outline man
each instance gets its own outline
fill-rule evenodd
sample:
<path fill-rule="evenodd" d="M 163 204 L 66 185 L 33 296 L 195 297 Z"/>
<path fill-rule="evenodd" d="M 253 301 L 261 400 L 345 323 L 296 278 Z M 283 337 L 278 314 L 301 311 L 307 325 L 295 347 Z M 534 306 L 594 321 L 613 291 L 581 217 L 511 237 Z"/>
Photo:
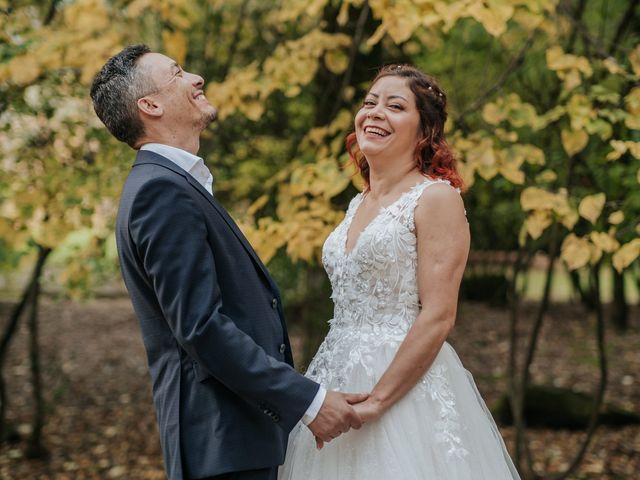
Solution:
<path fill-rule="evenodd" d="M 139 151 L 123 190 L 115 229 L 122 274 L 141 327 L 153 384 L 153 393 L 168 478 L 172 479 L 276 479 L 278 465 L 283 463 L 288 433 L 302 418 L 321 444 L 362 423 L 350 404 L 366 399 L 366 395 L 348 395 L 327 391 L 295 371 L 278 289 L 262 263 L 228 214 L 212 195 L 213 178 L 198 153 L 200 132 L 216 119 L 216 109 L 204 98 L 202 77 L 184 71 L 176 62 L 142 45 L 133 45 L 112 57 L 95 77 L 90 93 L 96 113 L 114 136 Z"/>

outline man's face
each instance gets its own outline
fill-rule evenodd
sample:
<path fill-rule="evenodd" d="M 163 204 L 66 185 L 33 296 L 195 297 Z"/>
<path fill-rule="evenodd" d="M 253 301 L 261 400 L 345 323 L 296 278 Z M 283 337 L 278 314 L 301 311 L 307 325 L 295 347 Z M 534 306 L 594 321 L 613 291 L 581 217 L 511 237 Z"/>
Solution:
<path fill-rule="evenodd" d="M 148 95 L 161 109 L 161 118 L 170 125 L 180 128 L 188 126 L 202 130 L 217 118 L 217 110 L 207 100 L 202 89 L 205 83 L 201 76 L 184 71 L 173 59 L 158 53 L 149 53 L 142 56 L 138 62 L 138 67 L 141 71 L 143 76 L 153 83 L 154 93 Z"/>

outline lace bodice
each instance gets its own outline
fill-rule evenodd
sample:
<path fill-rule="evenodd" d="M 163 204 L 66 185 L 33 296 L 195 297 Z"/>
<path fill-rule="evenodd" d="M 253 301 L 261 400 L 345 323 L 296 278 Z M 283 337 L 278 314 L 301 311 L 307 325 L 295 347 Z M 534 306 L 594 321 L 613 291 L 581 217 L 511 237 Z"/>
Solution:
<path fill-rule="evenodd" d="M 323 263 L 331 282 L 335 307 L 332 324 L 356 327 L 377 334 L 384 330 L 386 334 L 395 334 L 404 336 L 419 312 L 417 276 L 417 259 L 414 211 L 423 190 L 430 185 L 449 182 L 445 180 L 431 180 L 427 179 L 408 190 L 389 206 L 381 208 L 378 214 L 361 233 L 351 251 L 346 250 L 347 233 L 354 216 L 364 197 L 362 193 L 355 196 L 351 202 L 343 221 L 326 240 L 323 250 Z"/>

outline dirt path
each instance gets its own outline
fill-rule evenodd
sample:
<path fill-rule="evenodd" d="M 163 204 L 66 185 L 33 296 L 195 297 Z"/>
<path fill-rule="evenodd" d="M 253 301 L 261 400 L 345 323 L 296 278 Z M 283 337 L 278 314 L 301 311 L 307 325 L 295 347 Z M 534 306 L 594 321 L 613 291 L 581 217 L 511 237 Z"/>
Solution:
<path fill-rule="evenodd" d="M 24 443 L 0 446 L 0 480 L 63 479 L 75 480 L 96 479 L 160 480 L 165 478 L 162 463 L 145 357 L 136 321 L 127 299 L 111 299 L 85 304 L 45 301 L 42 307 L 42 337 L 45 381 L 49 410 L 45 432 L 46 444 L 52 454 L 47 461 L 26 460 L 23 455 Z M 547 322 L 534 370 L 534 381 L 590 391 L 595 383 L 595 350 L 589 327 L 592 321 L 578 307 L 556 307 Z M 451 340 L 466 366 L 474 375 L 488 404 L 494 402 L 505 387 L 505 374 L 508 320 L 505 312 L 473 304 L 464 304 L 461 309 L 457 326 Z M 633 479 L 640 471 L 640 427 L 627 427 L 622 429 L 600 429 L 577 479 Z M 640 412 L 640 313 L 636 309 L 633 331 L 623 336 L 609 332 L 610 387 L 607 398 Z M 23 435 L 28 432 L 28 422 L 31 406 L 25 332 L 23 327 L 11 350 L 6 379 L 10 388 L 10 417 Z M 581 437 L 580 433 L 537 430 L 530 436 L 538 469 L 562 469 Z M 0 304 L 0 318 L 5 321 L 8 306 Z M 504 428 L 503 433 L 509 444 L 512 434 L 511 428 Z"/>

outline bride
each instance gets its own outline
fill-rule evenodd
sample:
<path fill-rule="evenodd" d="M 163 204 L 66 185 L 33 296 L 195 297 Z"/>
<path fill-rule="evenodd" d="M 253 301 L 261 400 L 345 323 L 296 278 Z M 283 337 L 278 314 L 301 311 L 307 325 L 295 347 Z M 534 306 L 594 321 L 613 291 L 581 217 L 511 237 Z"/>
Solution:
<path fill-rule="evenodd" d="M 365 423 L 361 430 L 353 430 L 325 444 L 299 424 L 290 435 L 287 457 L 277 477 L 281 480 L 494 480 L 519 478 L 496 426 L 476 388 L 472 378 L 446 340 L 455 322 L 459 287 L 468 255 L 470 236 L 463 203 L 459 194 L 462 182 L 444 137 L 447 98 L 435 81 L 410 65 L 391 65 L 380 70 L 355 118 L 355 132 L 347 138 L 347 147 L 367 187 L 351 201 L 344 220 L 326 240 L 323 251 L 323 262 L 332 284 L 335 309 L 328 334 L 308 368 L 307 376 L 321 383 L 328 390 L 371 392 L 367 400 L 354 406 Z"/>

